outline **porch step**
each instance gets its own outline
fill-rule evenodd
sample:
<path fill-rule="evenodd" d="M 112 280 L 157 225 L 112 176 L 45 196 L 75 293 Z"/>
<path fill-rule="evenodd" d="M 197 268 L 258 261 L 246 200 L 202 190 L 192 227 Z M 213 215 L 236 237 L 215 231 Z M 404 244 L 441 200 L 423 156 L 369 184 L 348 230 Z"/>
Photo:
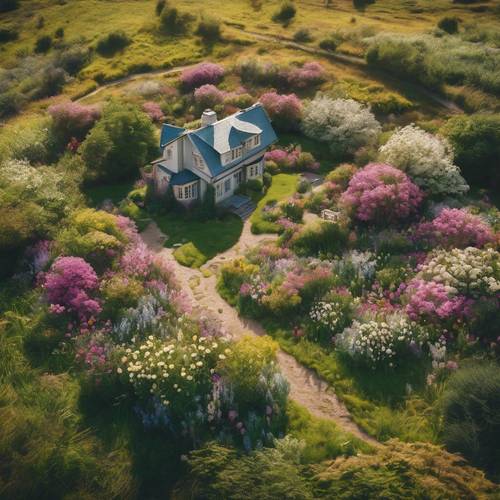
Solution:
<path fill-rule="evenodd" d="M 244 220 L 248 219 L 253 212 L 255 210 L 256 206 L 254 202 L 250 200 L 237 208 L 233 208 L 231 211 L 236 215 L 240 217 L 243 221 Z"/>

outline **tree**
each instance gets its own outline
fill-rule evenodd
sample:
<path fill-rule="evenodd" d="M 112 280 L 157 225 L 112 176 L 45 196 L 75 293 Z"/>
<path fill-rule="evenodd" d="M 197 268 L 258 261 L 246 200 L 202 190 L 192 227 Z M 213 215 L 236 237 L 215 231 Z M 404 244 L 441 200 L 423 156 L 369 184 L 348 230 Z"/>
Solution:
<path fill-rule="evenodd" d="M 453 149 L 448 141 L 428 133 L 414 125 L 409 125 L 396 131 L 385 144 L 379 150 L 379 159 L 404 171 L 413 179 L 416 184 L 432 195 L 460 195 L 468 191 L 468 185 L 460 174 L 460 170 L 453 162 Z"/>
<path fill-rule="evenodd" d="M 52 45 L 52 39 L 49 35 L 45 35 L 40 37 L 36 40 L 35 48 L 35 52 L 38 53 L 45 53 L 49 51 Z"/>
<path fill-rule="evenodd" d="M 279 8 L 275 13 L 272 18 L 273 21 L 281 23 L 286 26 L 292 21 L 296 14 L 296 8 L 293 2 L 289 1 L 284 1 Z"/>
<path fill-rule="evenodd" d="M 214 218 L 216 214 L 215 194 L 215 190 L 212 185 L 208 185 L 204 196 L 202 202 L 200 209 L 200 213 L 201 217 L 208 220 Z"/>
<path fill-rule="evenodd" d="M 183 13 L 176 8 L 164 8 L 161 13 L 160 18 L 160 24 L 161 28 L 166 34 L 173 35 L 178 35 L 183 34 L 187 31 L 192 20 L 193 19 L 191 15 L 186 13 Z"/>
<path fill-rule="evenodd" d="M 458 32 L 458 19 L 455 17 L 442 17 L 438 22 L 437 26 L 442 30 L 450 34 L 454 34 Z"/>
<path fill-rule="evenodd" d="M 109 181 L 129 178 L 137 174 L 140 168 L 153 158 L 158 152 L 155 130 L 148 116 L 133 105 L 125 105 L 112 102 L 104 109 L 102 117 L 93 128 L 82 145 L 82 156 L 89 170 L 90 178 Z"/>
<path fill-rule="evenodd" d="M 320 141 L 329 143 L 331 150 L 336 153 L 342 155 L 354 153 L 359 147 L 374 143 L 380 134 L 381 126 L 367 107 L 351 99 L 333 99 L 324 95 L 318 94 L 305 108 L 302 125 L 306 135 Z"/>

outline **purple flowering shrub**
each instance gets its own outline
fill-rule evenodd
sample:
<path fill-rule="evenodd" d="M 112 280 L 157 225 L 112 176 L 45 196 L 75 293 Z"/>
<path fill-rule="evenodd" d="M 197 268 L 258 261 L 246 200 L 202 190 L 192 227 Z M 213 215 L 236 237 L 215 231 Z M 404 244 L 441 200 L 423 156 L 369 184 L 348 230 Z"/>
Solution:
<path fill-rule="evenodd" d="M 195 102 L 199 108 L 203 109 L 216 107 L 218 105 L 223 103 L 226 95 L 223 91 L 219 90 L 215 85 L 211 84 L 205 84 L 200 87 L 196 88 L 194 92 L 194 98 Z"/>
<path fill-rule="evenodd" d="M 48 112 L 52 118 L 52 125 L 57 134 L 60 134 L 67 142 L 72 137 L 82 140 L 88 131 L 101 116 L 101 112 L 99 107 L 94 105 L 84 105 L 71 101 L 53 105 L 48 108 Z"/>
<path fill-rule="evenodd" d="M 44 277 L 43 284 L 46 298 L 50 305 L 50 311 L 55 314 L 60 314 L 66 312 L 74 314 L 82 320 L 98 315 L 102 309 L 100 303 L 94 297 L 99 285 L 98 277 L 90 264 L 80 257 L 60 257 L 55 260 L 50 269 Z"/>
<path fill-rule="evenodd" d="M 266 162 L 266 168 L 272 175 L 283 171 L 299 171 L 308 170 L 313 172 L 318 170 L 320 166 L 319 162 L 317 162 L 312 154 L 307 152 L 303 152 L 300 146 L 290 145 L 286 149 L 276 148 L 266 152 L 264 157 Z"/>
<path fill-rule="evenodd" d="M 372 163 L 355 173 L 349 182 L 348 188 L 341 196 L 340 203 L 351 211 L 356 219 L 365 222 L 381 223 L 396 222 L 407 218 L 416 212 L 423 198 L 423 194 L 418 187 L 410 180 L 408 176 L 399 170 L 389 165 Z"/>
<path fill-rule="evenodd" d="M 164 115 L 160 105 L 158 103 L 151 101 L 146 101 L 142 106 L 143 111 L 146 113 L 153 122 L 158 123 L 164 119 Z"/>
<path fill-rule="evenodd" d="M 182 73 L 180 80 L 183 87 L 190 90 L 206 84 L 216 84 L 221 81 L 224 75 L 224 68 L 218 64 L 207 62 L 203 62 L 192 68 L 185 69 Z"/>
<path fill-rule="evenodd" d="M 317 86 L 325 81 L 326 73 L 322 65 L 318 61 L 306 62 L 302 67 L 292 69 L 288 75 L 288 81 L 291 88 L 298 89 L 304 89 Z"/>
<path fill-rule="evenodd" d="M 490 226 L 479 216 L 475 215 L 464 209 L 444 208 L 437 217 L 430 222 L 422 222 L 416 229 L 416 238 L 421 241 L 433 246 L 440 246 L 446 248 L 465 248 L 471 246 L 480 248 L 495 241 L 495 236 Z"/>
<path fill-rule="evenodd" d="M 284 95 L 273 91 L 262 94 L 259 100 L 265 109 L 272 121 L 274 126 L 279 129 L 284 131 L 291 130 L 297 130 L 300 128 L 300 124 L 302 117 L 302 112 L 303 108 L 302 101 L 294 94 Z"/>

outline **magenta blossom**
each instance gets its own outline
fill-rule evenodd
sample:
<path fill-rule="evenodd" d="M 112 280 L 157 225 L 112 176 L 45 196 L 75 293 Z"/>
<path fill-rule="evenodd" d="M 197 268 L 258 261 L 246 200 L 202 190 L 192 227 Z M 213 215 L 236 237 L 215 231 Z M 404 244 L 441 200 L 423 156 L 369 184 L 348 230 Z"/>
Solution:
<path fill-rule="evenodd" d="M 223 102 L 225 97 L 225 93 L 217 88 L 215 85 L 209 84 L 205 84 L 200 87 L 195 89 L 194 93 L 194 97 L 195 101 L 200 107 L 205 108 L 212 108 L 219 104 Z"/>
<path fill-rule="evenodd" d="M 415 213 L 423 198 L 422 192 L 409 178 L 406 174 L 390 165 L 372 163 L 359 170 L 350 180 L 348 188 L 341 196 L 340 203 L 352 210 L 355 217 L 361 221 L 387 223 L 408 218 L 411 214 Z"/>
<path fill-rule="evenodd" d="M 144 112 L 146 113 L 153 122 L 160 122 L 164 119 L 164 115 L 160 106 L 158 103 L 150 101 L 144 103 L 142 107 Z"/>
<path fill-rule="evenodd" d="M 185 69 L 182 73 L 181 78 L 181 83 L 186 87 L 190 89 L 196 88 L 206 84 L 216 84 L 224 77 L 224 68 L 218 64 L 206 62 L 203 62 L 192 68 Z"/>

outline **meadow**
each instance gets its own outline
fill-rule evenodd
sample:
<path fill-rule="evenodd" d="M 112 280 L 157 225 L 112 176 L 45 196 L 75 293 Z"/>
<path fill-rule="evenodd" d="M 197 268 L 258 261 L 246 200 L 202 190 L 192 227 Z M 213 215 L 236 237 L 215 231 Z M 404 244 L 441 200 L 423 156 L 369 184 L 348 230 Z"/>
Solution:
<path fill-rule="evenodd" d="M 255 499 L 497 498 L 500 475 L 499 439 L 500 165 L 499 51 L 500 1 L 394 0 L 195 1 L 191 0 L 0 0 L 0 498 L 240 499 L 250 495 Z M 187 209 L 175 200 L 172 189 L 160 195 L 151 180 L 151 162 L 158 157 L 162 122 L 197 129 L 202 111 L 212 107 L 221 119 L 260 101 L 279 138 L 264 155 L 265 173 L 238 188 L 256 207 L 246 221 L 216 206 L 213 192 Z"/>

